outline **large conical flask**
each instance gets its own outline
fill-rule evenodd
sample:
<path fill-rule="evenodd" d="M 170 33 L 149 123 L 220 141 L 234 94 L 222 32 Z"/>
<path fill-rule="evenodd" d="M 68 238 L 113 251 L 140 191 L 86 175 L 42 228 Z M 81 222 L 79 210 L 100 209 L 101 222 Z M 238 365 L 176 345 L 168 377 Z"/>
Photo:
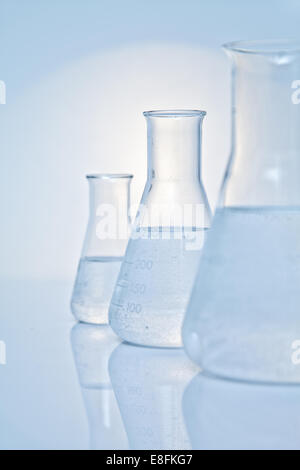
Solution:
<path fill-rule="evenodd" d="M 129 174 L 92 174 L 87 176 L 89 187 L 89 219 L 78 268 L 71 301 L 71 310 L 78 321 L 95 324 L 108 324 L 108 309 L 123 257 L 127 246 L 130 223 L 129 213 L 130 197 L 130 184 L 133 176 Z"/>
<path fill-rule="evenodd" d="M 297 88 L 300 84 L 300 44 L 288 42 L 259 42 L 238 42 L 225 45 L 233 65 L 233 147 L 213 225 L 204 248 L 197 278 L 186 316 L 183 332 L 185 347 L 190 356 L 206 370 L 216 375 L 252 381 L 291 382 L 300 382 L 300 363 L 295 359 L 300 336 L 300 121 L 299 92 Z"/>
<path fill-rule="evenodd" d="M 209 226 L 210 214 L 206 196 L 201 182 L 200 161 L 201 125 L 205 113 L 201 111 L 159 111 L 145 112 L 148 129 L 148 177 L 136 220 L 113 296 L 109 313 L 111 326 L 123 340 L 140 345 L 167 347 L 181 347 L 181 328 L 184 315 L 191 292 L 197 269 L 205 231 Z"/>

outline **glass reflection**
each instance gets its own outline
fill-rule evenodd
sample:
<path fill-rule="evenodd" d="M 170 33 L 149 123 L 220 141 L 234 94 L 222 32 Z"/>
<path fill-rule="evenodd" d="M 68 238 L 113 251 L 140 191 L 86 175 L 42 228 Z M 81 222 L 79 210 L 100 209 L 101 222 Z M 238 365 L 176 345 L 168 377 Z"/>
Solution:
<path fill-rule="evenodd" d="M 78 323 L 73 328 L 71 332 L 71 340 L 73 353 L 88 419 L 90 431 L 90 446 L 92 450 L 109 449 L 126 449 L 128 446 L 126 433 L 124 429 L 117 402 L 112 388 L 108 371 L 108 362 L 111 353 L 119 343 L 118 339 L 113 333 L 109 326 L 105 325 L 93 325 Z"/>
<path fill-rule="evenodd" d="M 184 394 L 183 401 L 183 409 L 187 427 L 193 449 L 242 450 L 300 450 L 300 386 L 292 386 L 253 384 L 222 380 L 200 374 L 191 381 Z"/>
<path fill-rule="evenodd" d="M 173 349 L 159 349 L 140 347 L 123 343 L 112 352 L 109 364 L 109 370 L 112 384 L 120 409 L 126 429 L 131 449 L 190 449 L 190 443 L 185 426 L 182 411 L 182 397 L 186 386 L 199 369 L 190 362 L 183 350 Z"/>

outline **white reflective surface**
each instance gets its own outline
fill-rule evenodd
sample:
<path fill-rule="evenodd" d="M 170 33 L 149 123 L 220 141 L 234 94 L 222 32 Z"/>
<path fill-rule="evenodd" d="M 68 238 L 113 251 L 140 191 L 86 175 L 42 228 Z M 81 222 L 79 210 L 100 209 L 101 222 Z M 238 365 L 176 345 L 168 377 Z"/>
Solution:
<path fill-rule="evenodd" d="M 261 449 L 300 449 L 300 388 L 242 384 L 216 380 L 202 376 L 181 350 L 142 348 L 119 342 L 107 326 L 75 325 L 68 307 L 72 285 L 56 282 L 7 282 L 1 284 L 0 307 L 0 342 L 6 345 L 6 364 L 0 363 L 0 449 L 224 449 L 256 448 Z"/>
<path fill-rule="evenodd" d="M 300 449 L 300 388 L 296 386 L 282 386 L 255 384 L 250 384 L 214 379 L 200 374 L 192 380 L 186 390 L 183 401 L 183 408 L 193 449 L 216 449 L 255 450 Z"/>

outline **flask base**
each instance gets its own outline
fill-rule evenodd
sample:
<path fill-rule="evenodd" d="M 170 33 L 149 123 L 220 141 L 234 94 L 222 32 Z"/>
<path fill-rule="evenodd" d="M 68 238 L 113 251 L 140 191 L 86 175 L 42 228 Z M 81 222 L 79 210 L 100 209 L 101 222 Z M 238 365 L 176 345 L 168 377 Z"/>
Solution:
<path fill-rule="evenodd" d="M 88 307 L 80 305 L 81 304 L 71 303 L 71 308 L 74 318 L 79 322 L 88 324 L 101 325 L 108 325 L 108 309 L 109 305 L 104 305 L 100 307 L 99 306 L 95 307 L 95 306 Z"/>
<path fill-rule="evenodd" d="M 183 317 L 179 319 L 175 317 L 174 314 L 161 314 L 155 315 L 155 318 L 148 314 L 144 317 L 134 318 L 130 317 L 130 319 L 122 318 L 123 328 L 120 328 L 120 318 L 111 318 L 110 324 L 115 333 L 124 341 L 128 343 L 141 346 L 161 348 L 182 348 L 183 346 L 181 336 L 181 328 Z M 134 325 L 135 329 L 132 329 L 132 325 Z"/>
<path fill-rule="evenodd" d="M 261 340 L 253 341 L 253 337 L 246 337 L 241 334 L 240 341 L 235 338 L 228 337 L 227 341 L 215 338 L 214 344 L 199 338 L 199 334 L 194 331 L 187 331 L 185 328 L 183 333 L 185 350 L 187 354 L 201 369 L 204 375 L 224 380 L 228 380 L 243 383 L 279 385 L 300 385 L 300 365 L 292 358 L 300 355 L 300 347 L 298 352 L 291 349 L 284 351 L 282 343 L 275 339 L 273 335 L 267 335 L 264 330 L 261 336 Z"/>

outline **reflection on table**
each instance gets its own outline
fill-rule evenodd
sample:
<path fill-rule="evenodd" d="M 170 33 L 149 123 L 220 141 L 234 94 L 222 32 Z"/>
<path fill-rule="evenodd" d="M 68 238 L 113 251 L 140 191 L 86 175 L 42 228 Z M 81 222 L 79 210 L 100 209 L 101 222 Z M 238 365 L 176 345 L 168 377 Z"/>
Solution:
<path fill-rule="evenodd" d="M 221 380 L 200 374 L 191 381 L 184 394 L 183 405 L 185 420 L 193 449 L 242 450 L 253 450 L 300 449 L 300 386 L 283 386 L 243 383 Z"/>
<path fill-rule="evenodd" d="M 128 436 L 130 449 L 190 449 L 190 443 L 184 423 L 182 411 L 182 397 L 186 386 L 197 373 L 199 369 L 193 365 L 181 349 L 160 349 L 140 347 L 123 343 L 112 352 L 109 364 L 109 371 L 113 387 Z"/>
<path fill-rule="evenodd" d="M 113 333 L 109 326 L 104 325 L 100 326 L 79 323 L 71 330 L 71 339 L 74 358 L 76 365 L 80 384 L 88 418 L 90 431 L 90 445 L 92 450 L 101 449 L 124 449 L 128 448 L 127 438 L 113 390 L 111 384 L 108 372 L 108 362 L 111 353 L 119 343 L 118 339 Z"/>

